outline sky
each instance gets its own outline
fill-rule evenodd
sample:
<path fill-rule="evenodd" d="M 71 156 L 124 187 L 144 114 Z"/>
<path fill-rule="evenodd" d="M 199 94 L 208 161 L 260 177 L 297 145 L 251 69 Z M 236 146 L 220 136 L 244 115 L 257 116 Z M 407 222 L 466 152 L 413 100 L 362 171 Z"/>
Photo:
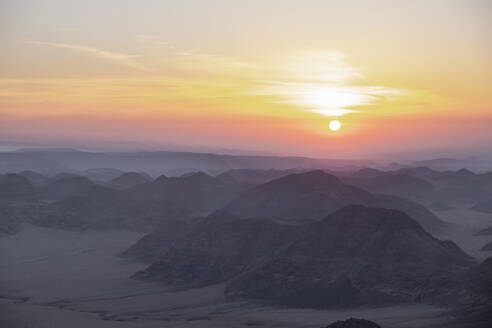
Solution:
<path fill-rule="evenodd" d="M 122 0 L 1 0 L 0 6 L 0 148 L 41 146 L 72 147 L 94 150 L 164 150 L 219 151 L 339 158 L 364 158 L 403 153 L 427 154 L 432 157 L 491 154 L 492 126 L 492 2 L 485 0 L 366 1 L 262 0 L 235 1 L 225 0 L 136 1 Z M 336 120 L 341 124 L 340 130 L 332 131 L 329 123 Z"/>

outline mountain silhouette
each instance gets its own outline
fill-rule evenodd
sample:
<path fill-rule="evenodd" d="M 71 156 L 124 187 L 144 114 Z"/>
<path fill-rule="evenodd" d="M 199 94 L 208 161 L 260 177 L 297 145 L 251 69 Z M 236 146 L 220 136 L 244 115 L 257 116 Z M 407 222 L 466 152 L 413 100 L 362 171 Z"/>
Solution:
<path fill-rule="evenodd" d="M 250 189 L 246 191 L 226 206 L 225 210 L 240 217 L 270 217 L 294 220 L 303 219 L 313 219 L 318 220 L 343 207 L 352 204 L 380 207 L 402 210 L 423 225 L 426 229 L 434 230 L 446 225 L 424 207 L 412 201 L 397 197 L 386 195 L 375 195 L 360 188 L 348 185 L 335 176 L 318 170 L 304 173 L 292 174 L 269 182 Z"/>

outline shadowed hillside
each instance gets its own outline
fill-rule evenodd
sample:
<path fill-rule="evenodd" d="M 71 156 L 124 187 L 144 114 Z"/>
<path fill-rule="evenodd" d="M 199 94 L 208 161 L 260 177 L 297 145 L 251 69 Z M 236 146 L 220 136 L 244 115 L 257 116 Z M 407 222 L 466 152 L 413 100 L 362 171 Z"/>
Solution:
<path fill-rule="evenodd" d="M 436 299 L 451 289 L 453 279 L 471 264 L 470 259 L 454 243 L 439 241 L 423 230 L 419 224 L 400 211 L 356 206 L 348 206 L 318 222 L 299 226 L 279 223 L 264 219 L 238 219 L 224 212 L 217 213 L 194 224 L 188 232 L 179 236 L 161 257 L 136 276 L 142 279 L 160 280 L 181 288 L 204 286 L 221 282 L 229 282 L 225 293 L 230 297 L 243 297 L 261 299 L 276 303 L 294 306 L 325 307 L 351 306 L 366 304 L 372 305 Z"/>

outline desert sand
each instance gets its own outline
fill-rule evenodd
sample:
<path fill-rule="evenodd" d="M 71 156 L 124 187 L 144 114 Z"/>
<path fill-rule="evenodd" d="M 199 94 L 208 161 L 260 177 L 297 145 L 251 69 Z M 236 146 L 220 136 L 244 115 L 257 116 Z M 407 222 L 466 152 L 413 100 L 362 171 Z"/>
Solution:
<path fill-rule="evenodd" d="M 25 225 L 20 233 L 0 239 L 0 287 L 1 291 L 0 316 L 7 327 L 37 328 L 56 327 L 181 327 L 319 327 L 340 319 L 351 317 L 360 317 L 376 321 L 385 327 L 428 327 L 437 326 L 447 320 L 444 309 L 425 305 L 405 305 L 386 308 L 363 308 L 348 310 L 318 310 L 285 308 L 266 306 L 254 301 L 228 301 L 222 298 L 222 285 L 184 291 L 173 291 L 162 284 L 131 279 L 132 274 L 146 266 L 143 264 L 122 259 L 116 256 L 141 237 L 141 233 L 120 231 L 100 232 L 72 232 Z"/>

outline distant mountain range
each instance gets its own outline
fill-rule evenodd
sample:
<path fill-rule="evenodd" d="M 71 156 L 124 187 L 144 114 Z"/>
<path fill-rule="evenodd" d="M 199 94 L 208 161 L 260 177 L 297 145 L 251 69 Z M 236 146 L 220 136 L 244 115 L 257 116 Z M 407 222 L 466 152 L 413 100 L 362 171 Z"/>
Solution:
<path fill-rule="evenodd" d="M 459 203 L 475 203 L 492 199 L 492 172 L 478 174 L 465 169 L 460 169 L 456 171 L 438 171 L 425 167 L 411 167 L 399 169 L 394 171 L 385 171 L 365 168 L 355 172 L 340 175 L 342 180 L 349 184 L 357 186 L 372 192 L 398 196 L 416 201 L 422 204 L 441 210 L 445 210 L 452 207 L 448 204 Z M 488 206 L 484 204 L 484 209 Z"/>
<path fill-rule="evenodd" d="M 154 180 L 145 172 L 125 172 L 111 168 L 93 169 L 77 172 L 62 172 L 50 177 L 32 170 L 0 175 L 0 202 L 42 202 L 44 215 L 51 212 L 69 211 L 83 213 L 81 206 L 90 206 L 90 198 L 84 196 L 96 190 L 103 199 L 107 199 L 113 208 L 106 207 L 105 212 L 124 213 L 114 199 L 124 199 L 133 204 L 140 203 L 152 208 L 164 208 L 162 218 L 169 218 L 203 216 L 222 208 L 241 218 L 256 218 L 265 217 L 288 221 L 318 220 L 346 205 L 356 204 L 402 210 L 415 219 L 429 231 L 436 231 L 445 225 L 428 208 L 438 211 L 450 209 L 452 204 L 463 203 L 478 211 L 490 212 L 490 200 L 492 196 L 492 173 L 477 174 L 465 169 L 441 172 L 422 167 L 388 171 L 366 168 L 348 172 L 329 173 L 319 170 L 293 169 L 281 170 L 235 169 L 224 172 L 215 177 L 202 172 L 194 172 L 175 177 L 161 176 Z M 97 204 L 92 204 L 94 208 L 103 209 L 102 200 Z M 85 199 L 84 203 L 80 201 L 69 202 L 69 198 Z M 59 219 L 49 219 L 42 222 L 59 222 Z M 57 206 L 62 200 L 66 205 Z M 146 222 L 158 222 L 155 218 Z"/>
<path fill-rule="evenodd" d="M 200 171 L 215 175 L 230 170 L 240 169 L 269 170 L 308 169 L 355 170 L 366 167 L 395 170 L 414 167 L 427 167 L 433 170 L 442 171 L 454 171 L 464 168 L 481 173 L 490 171 L 492 167 L 492 158 L 441 158 L 417 161 L 407 161 L 402 164 L 394 163 L 388 165 L 386 161 L 381 161 L 366 159 L 322 159 L 294 156 L 241 155 L 178 151 L 90 152 L 69 148 L 28 148 L 20 150 L 0 152 L 0 172 L 19 172 L 28 170 L 50 175 L 66 171 L 79 172 L 88 171 L 87 176 L 94 180 L 100 180 L 97 176 L 104 167 L 115 172 L 105 172 L 113 178 L 122 173 L 131 171 L 148 173 L 155 177 L 162 174 L 176 176 L 187 172 Z M 90 172 L 95 169 L 100 171 Z"/>
<path fill-rule="evenodd" d="M 276 169 L 281 170 L 299 168 L 311 169 L 316 168 L 336 168 L 341 169 L 374 166 L 373 162 L 368 160 L 318 159 L 303 157 L 257 156 L 245 156 L 203 153 L 160 151 L 154 152 L 90 152 L 58 149 L 48 150 L 27 149 L 23 151 L 5 152 L 0 152 L 0 172 L 18 172 L 28 170 L 36 171 L 45 174 L 52 174 L 69 171 L 80 172 L 92 169 L 105 168 L 110 168 L 122 171 L 146 172 L 155 176 L 175 172 L 186 173 L 184 172 L 203 171 L 213 175 L 233 169 Z"/>

